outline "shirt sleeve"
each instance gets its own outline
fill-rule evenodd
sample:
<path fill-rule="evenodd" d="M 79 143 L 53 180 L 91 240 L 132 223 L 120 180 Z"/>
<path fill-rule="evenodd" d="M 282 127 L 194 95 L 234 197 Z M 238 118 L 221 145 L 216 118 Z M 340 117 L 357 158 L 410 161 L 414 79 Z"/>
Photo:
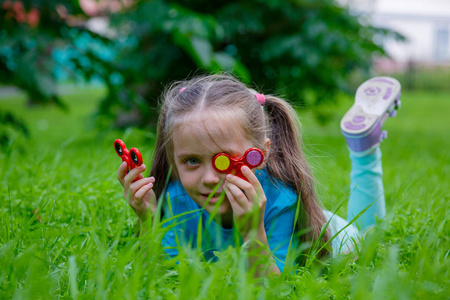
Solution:
<path fill-rule="evenodd" d="M 163 207 L 164 212 L 163 223 L 164 221 L 163 228 L 167 230 L 167 231 L 161 241 L 161 244 L 165 253 L 170 257 L 178 256 L 179 252 L 179 248 L 180 240 L 184 240 L 185 229 L 186 229 L 183 223 L 182 217 L 173 217 L 179 215 L 185 207 L 185 201 L 182 200 L 183 195 L 178 186 L 176 182 L 170 182 L 167 189 L 165 201 Z"/>
<path fill-rule="evenodd" d="M 196 239 L 196 235 L 197 225 L 199 221 L 199 215 L 198 208 L 190 206 L 187 196 L 181 188 L 179 183 L 175 182 L 170 182 L 166 194 L 169 195 L 165 200 L 164 206 L 163 228 L 167 230 L 167 231 L 161 241 L 164 251 L 168 256 L 173 257 L 178 256 L 180 247 L 189 243 Z"/>
<path fill-rule="evenodd" d="M 164 212 L 163 223 L 164 221 L 163 228 L 168 229 L 161 241 L 161 244 L 165 253 L 170 257 L 174 257 L 178 255 L 178 245 L 176 236 L 180 234 L 175 222 L 176 222 L 176 218 L 169 221 L 175 214 L 175 212 L 171 211 L 167 202 L 167 200 L 164 204 Z M 173 198 L 174 201 L 177 198 Z M 173 208 L 173 202 L 171 206 Z"/>
<path fill-rule="evenodd" d="M 289 189 L 285 188 L 282 188 L 278 190 L 266 192 L 267 202 L 265 216 L 265 228 L 270 249 L 274 255 L 276 263 L 281 272 L 285 269 L 284 268 L 290 243 L 293 235 L 297 198 L 296 193 Z"/>

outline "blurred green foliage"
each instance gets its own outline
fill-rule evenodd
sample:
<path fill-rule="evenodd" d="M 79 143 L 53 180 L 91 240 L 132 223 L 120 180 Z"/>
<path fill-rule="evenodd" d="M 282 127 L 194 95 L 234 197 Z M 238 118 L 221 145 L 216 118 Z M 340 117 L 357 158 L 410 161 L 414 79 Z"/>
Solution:
<path fill-rule="evenodd" d="M 85 22 L 89 18 L 83 11 L 77 1 L 28 0 L 23 2 L 25 11 L 39 10 L 41 20 L 35 25 L 17 20 L 5 6 L 0 7 L 0 82 L 15 85 L 28 92 L 30 102 L 53 103 L 64 108 L 64 104 L 58 97 L 54 71 L 58 64 L 53 54 L 56 48 L 72 52 L 68 57 L 70 64 L 62 67 L 84 79 L 99 78 L 107 85 L 108 93 L 98 107 L 99 124 L 125 127 L 129 125 L 150 126 L 155 123 L 158 97 L 166 84 L 193 75 L 226 71 L 233 74 L 248 84 L 255 85 L 260 92 L 279 94 L 302 106 L 319 107 L 323 104 L 334 102 L 339 91 L 348 89 L 348 79 L 351 73 L 357 70 L 367 72 L 370 68 L 373 53 L 384 54 L 383 48 L 374 42 L 374 37 L 380 40 L 393 32 L 364 24 L 346 8 L 338 7 L 335 0 L 286 0 L 204 1 L 171 0 L 136 1 L 114 13 L 102 12 L 109 22 L 109 31 L 101 36 L 87 29 Z"/>
<path fill-rule="evenodd" d="M 66 106 L 61 100 L 57 91 L 57 86 L 53 71 L 58 66 L 52 55 L 54 49 L 72 44 L 73 38 L 70 33 L 75 26 L 70 26 L 65 19 L 57 11 L 63 9 L 66 13 L 74 16 L 83 13 L 77 1 L 73 0 L 57 1 L 46 0 L 38 1 L 4 1 L 0 6 L 0 82 L 6 84 L 17 86 L 28 94 L 30 104 L 54 104 L 66 110 Z"/>
<path fill-rule="evenodd" d="M 101 106 L 101 113 L 116 118 L 116 113 L 125 107 L 134 112 L 130 114 L 134 121 L 141 120 L 141 125 L 154 120 L 158 97 L 166 84 L 174 80 L 182 79 L 194 73 L 224 71 L 232 73 L 247 83 L 256 85 L 261 91 L 280 94 L 301 106 L 319 106 L 327 102 L 334 102 L 339 91 L 348 89 L 348 76 L 357 69 L 367 72 L 370 68 L 373 53 L 384 54 L 383 49 L 373 41 L 375 36 L 382 37 L 393 34 L 389 31 L 364 25 L 346 8 L 339 7 L 334 0 L 263 1 L 259 0 L 233 1 L 170 1 L 156 0 L 152 1 L 138 1 L 135 5 L 112 16 L 111 24 L 115 29 L 121 42 L 115 63 L 123 78 L 122 86 L 115 88 L 116 94 L 111 93 Z"/>
<path fill-rule="evenodd" d="M 68 109 L 66 104 L 61 100 L 58 88 L 58 79 L 55 72 L 58 68 L 63 69 L 71 78 L 79 77 L 88 80 L 101 69 L 100 67 L 104 65 L 100 57 L 95 55 L 94 51 L 77 46 L 76 41 L 81 34 L 91 36 L 99 43 L 110 43 L 110 40 L 94 33 L 84 27 L 84 21 L 88 17 L 81 8 L 78 0 L 38 0 L 0 1 L 0 84 L 14 85 L 26 93 L 28 106 L 47 104 L 55 105 L 64 110 Z M 25 124 L 20 118 L 0 108 L 0 146 L 4 147 L 11 142 L 11 130 L 28 134 Z M 72 65 L 71 67 L 55 59 L 54 52 L 59 49 L 65 51 L 71 51 L 72 54 L 65 63 Z M 82 62 L 90 61 L 87 65 Z"/>

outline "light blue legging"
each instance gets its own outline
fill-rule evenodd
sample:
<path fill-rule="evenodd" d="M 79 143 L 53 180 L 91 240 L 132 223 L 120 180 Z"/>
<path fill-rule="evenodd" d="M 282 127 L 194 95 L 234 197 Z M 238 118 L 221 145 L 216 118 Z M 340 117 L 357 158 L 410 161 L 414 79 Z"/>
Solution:
<path fill-rule="evenodd" d="M 385 215 L 385 201 L 382 174 L 381 151 L 378 147 L 375 152 L 367 156 L 357 157 L 350 153 L 351 165 L 352 169 L 350 175 L 351 183 L 350 188 L 350 195 L 348 205 L 348 215 L 347 220 L 350 221 L 369 205 L 374 204 L 363 214 L 362 214 L 356 222 L 358 228 L 362 231 L 375 224 L 377 218 L 382 219 Z"/>

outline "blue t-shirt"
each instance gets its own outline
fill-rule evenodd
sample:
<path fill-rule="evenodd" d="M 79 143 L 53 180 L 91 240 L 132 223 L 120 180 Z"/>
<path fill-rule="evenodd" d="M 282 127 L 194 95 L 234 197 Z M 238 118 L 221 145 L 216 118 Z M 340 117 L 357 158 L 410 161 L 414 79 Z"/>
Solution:
<path fill-rule="evenodd" d="M 242 244 L 242 239 L 231 229 L 223 228 L 210 218 L 208 212 L 202 208 L 190 198 L 179 181 L 170 181 L 166 193 L 167 197 L 164 206 L 164 220 L 171 220 L 163 225 L 170 228 L 162 240 L 162 244 L 166 253 L 172 256 L 178 255 L 177 240 L 181 246 L 190 244 L 193 247 L 201 247 L 206 260 L 217 260 L 213 251 L 221 251 L 238 243 Z M 294 189 L 273 178 L 271 179 L 264 168 L 260 173 L 256 175 L 265 193 L 267 199 L 264 216 L 264 225 L 267 236 L 269 247 L 273 254 L 278 268 L 283 271 L 291 238 L 293 247 L 297 245 L 296 238 L 292 238 L 298 197 Z M 357 237 L 357 229 L 348 226 L 332 243 L 334 253 L 344 252 L 350 248 L 349 241 Z M 330 223 L 332 235 L 346 225 L 346 221 L 335 215 Z M 328 220 L 332 214 L 324 210 L 325 215 Z M 202 233 L 199 237 L 199 227 Z M 355 233 L 351 231 L 347 229 L 354 229 Z"/>

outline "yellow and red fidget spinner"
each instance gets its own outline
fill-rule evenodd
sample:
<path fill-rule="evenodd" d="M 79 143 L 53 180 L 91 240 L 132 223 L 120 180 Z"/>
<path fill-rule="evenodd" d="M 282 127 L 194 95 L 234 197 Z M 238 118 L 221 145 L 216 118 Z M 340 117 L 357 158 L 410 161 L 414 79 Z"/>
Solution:
<path fill-rule="evenodd" d="M 215 170 L 221 173 L 229 173 L 248 181 L 242 173 L 241 170 L 242 166 L 246 165 L 251 169 L 255 168 L 262 164 L 264 158 L 263 154 L 261 150 L 257 148 L 249 148 L 244 154 L 241 158 L 236 159 L 225 153 L 220 153 L 214 156 L 212 163 Z"/>

